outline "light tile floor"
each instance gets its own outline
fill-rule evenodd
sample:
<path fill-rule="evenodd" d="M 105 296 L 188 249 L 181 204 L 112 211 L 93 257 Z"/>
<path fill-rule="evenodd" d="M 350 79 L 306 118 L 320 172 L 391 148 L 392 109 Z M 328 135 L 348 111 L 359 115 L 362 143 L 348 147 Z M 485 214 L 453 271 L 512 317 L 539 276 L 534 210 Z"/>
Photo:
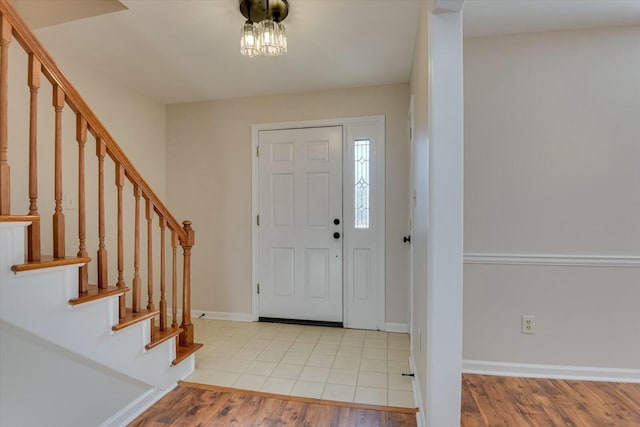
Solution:
<path fill-rule="evenodd" d="M 359 403 L 405 407 L 414 407 L 411 379 L 400 374 L 409 372 L 409 339 L 408 334 L 270 323 L 256 323 L 194 319 L 196 341 L 205 344 L 196 354 L 196 370 L 186 381 L 280 394 Z"/>

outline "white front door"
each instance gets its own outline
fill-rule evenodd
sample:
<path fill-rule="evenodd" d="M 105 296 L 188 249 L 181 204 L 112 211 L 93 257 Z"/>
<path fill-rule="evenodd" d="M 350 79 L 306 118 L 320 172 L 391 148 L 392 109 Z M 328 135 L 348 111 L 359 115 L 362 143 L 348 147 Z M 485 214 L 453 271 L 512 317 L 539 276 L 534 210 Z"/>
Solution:
<path fill-rule="evenodd" d="M 258 254 L 259 308 L 260 317 L 336 322 L 343 322 L 342 251 L 343 218 L 342 207 L 342 126 L 260 131 L 258 138 L 259 155 L 258 159 L 259 197 Z"/>

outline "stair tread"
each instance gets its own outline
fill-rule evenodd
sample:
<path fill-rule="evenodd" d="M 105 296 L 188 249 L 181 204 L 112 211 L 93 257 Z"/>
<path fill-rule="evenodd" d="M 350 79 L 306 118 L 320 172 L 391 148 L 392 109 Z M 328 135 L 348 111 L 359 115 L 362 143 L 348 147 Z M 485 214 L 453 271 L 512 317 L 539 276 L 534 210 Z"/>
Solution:
<path fill-rule="evenodd" d="M 159 314 L 159 310 L 149 311 L 145 309 L 141 309 L 138 313 L 134 313 L 131 308 L 127 308 L 126 313 L 124 317 L 120 319 L 118 324 L 112 327 L 112 330 L 115 331 L 121 330 L 127 327 L 137 323 L 151 318 Z"/>
<path fill-rule="evenodd" d="M 24 264 L 12 265 L 11 270 L 17 273 L 19 272 L 42 269 L 78 264 L 85 264 L 91 261 L 91 257 L 72 257 L 54 258 L 51 256 L 42 256 L 39 261 L 29 261 Z"/>
<path fill-rule="evenodd" d="M 188 346 L 178 346 L 176 352 L 176 357 L 171 364 L 174 366 L 178 364 L 187 358 L 198 350 L 203 347 L 203 344 L 198 343 L 194 343 Z"/>
<path fill-rule="evenodd" d="M 70 299 L 69 302 L 70 305 L 77 305 L 100 299 L 108 297 L 115 296 L 123 294 L 129 290 L 125 287 L 109 286 L 103 289 L 99 288 L 97 285 L 88 285 L 88 290 L 86 293 L 82 293 L 76 298 Z"/>
<path fill-rule="evenodd" d="M 0 215 L 0 222 L 31 222 L 38 221 L 40 220 L 40 216 L 36 215 Z"/>
<path fill-rule="evenodd" d="M 144 347 L 148 350 L 151 349 L 164 342 L 170 339 L 179 335 L 183 330 L 183 329 L 179 327 L 173 328 L 167 327 L 165 331 L 161 331 L 159 327 L 154 328 L 155 331 L 150 342 Z"/>

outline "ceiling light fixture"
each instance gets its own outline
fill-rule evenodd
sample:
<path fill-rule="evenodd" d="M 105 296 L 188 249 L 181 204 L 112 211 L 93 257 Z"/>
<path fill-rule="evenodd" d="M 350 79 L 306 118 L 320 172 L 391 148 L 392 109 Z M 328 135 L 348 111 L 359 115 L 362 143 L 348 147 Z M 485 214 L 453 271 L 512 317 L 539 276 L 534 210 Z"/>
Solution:
<path fill-rule="evenodd" d="M 289 10 L 289 5 L 287 0 L 239 0 L 240 11 L 246 20 L 242 28 L 240 46 L 241 44 L 241 54 L 244 56 L 253 57 L 261 55 L 266 56 L 277 56 L 287 53 L 287 43 L 285 27 L 282 21 L 288 16 Z"/>

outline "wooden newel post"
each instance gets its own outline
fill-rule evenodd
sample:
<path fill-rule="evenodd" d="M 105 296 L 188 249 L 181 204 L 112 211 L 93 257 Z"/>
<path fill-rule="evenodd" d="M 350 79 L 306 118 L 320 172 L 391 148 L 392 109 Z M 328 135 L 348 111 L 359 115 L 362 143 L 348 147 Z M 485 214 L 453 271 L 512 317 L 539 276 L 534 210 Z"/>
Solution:
<path fill-rule="evenodd" d="M 191 249 L 195 243 L 195 232 L 191 227 L 191 221 L 183 221 L 183 229 L 185 233 L 184 239 L 180 238 L 180 242 L 183 249 L 184 256 L 183 279 L 183 296 L 182 319 L 181 327 L 183 331 L 180 335 L 179 342 L 181 346 L 189 346 L 193 344 L 194 340 L 194 330 L 190 315 L 191 308 L 190 297 L 190 287 L 191 273 L 190 269 L 191 253 Z"/>
<path fill-rule="evenodd" d="M 12 33 L 12 27 L 4 15 L 0 19 L 0 215 L 10 215 L 10 170 L 8 162 L 8 85 L 8 51 Z"/>

